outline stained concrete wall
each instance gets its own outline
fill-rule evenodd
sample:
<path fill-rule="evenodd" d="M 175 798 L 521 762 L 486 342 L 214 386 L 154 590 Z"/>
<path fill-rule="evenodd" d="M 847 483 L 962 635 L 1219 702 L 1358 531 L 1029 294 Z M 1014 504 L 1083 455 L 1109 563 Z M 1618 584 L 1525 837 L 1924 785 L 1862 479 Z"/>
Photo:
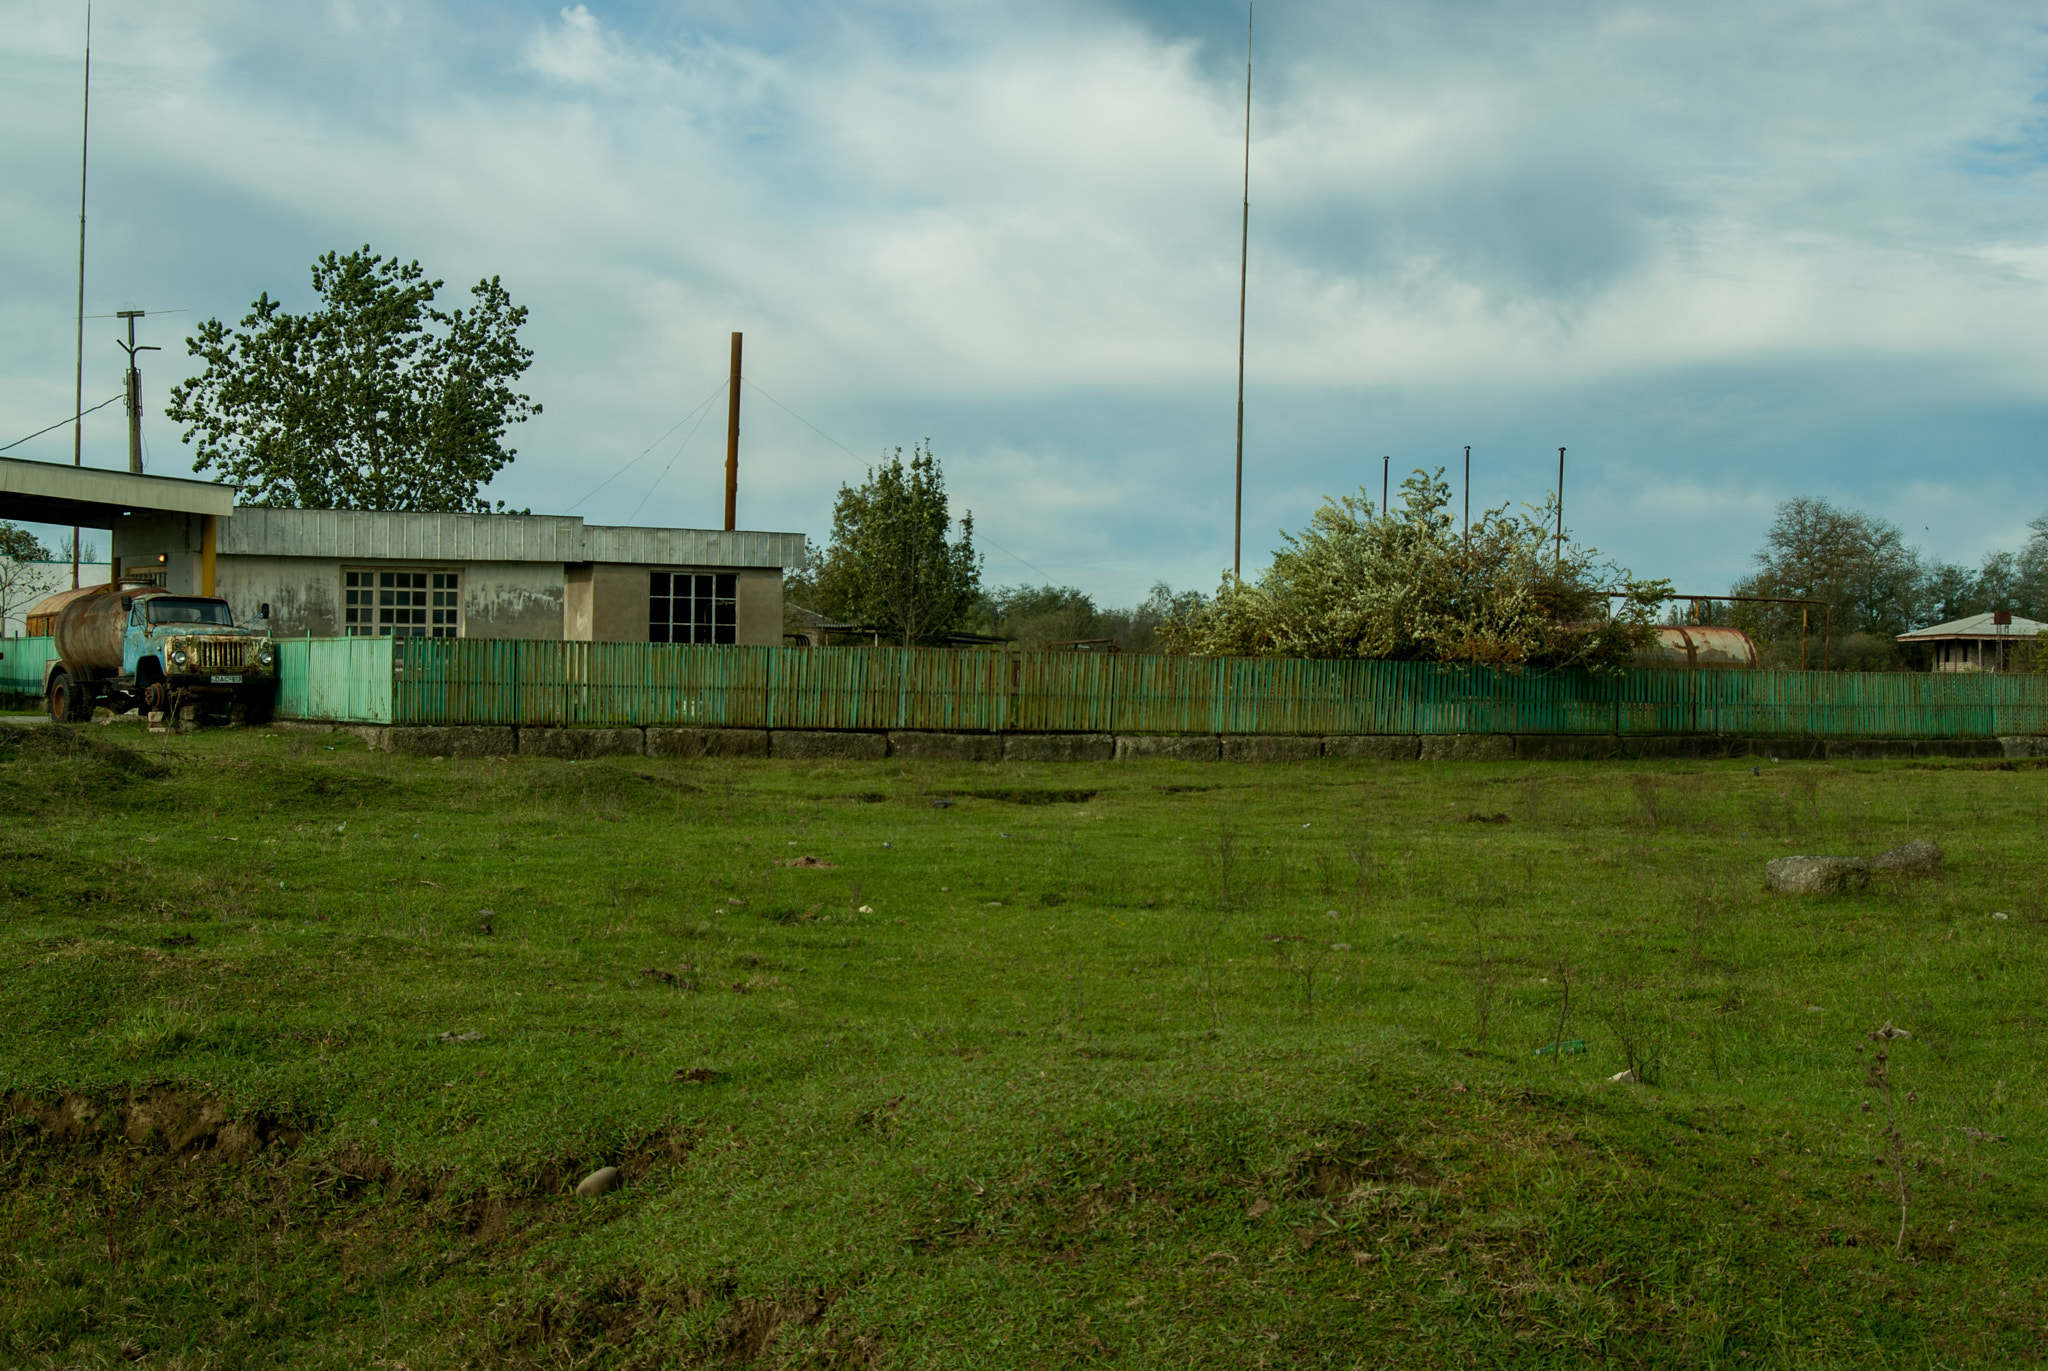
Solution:
<path fill-rule="evenodd" d="M 343 635 L 342 590 L 344 569 L 458 570 L 463 578 L 463 637 L 557 639 L 563 635 L 564 584 L 561 568 L 557 564 L 489 562 L 448 565 L 288 557 L 217 556 L 215 589 L 228 600 L 238 618 L 252 617 L 266 601 L 271 607 L 270 631 L 282 637 Z"/>

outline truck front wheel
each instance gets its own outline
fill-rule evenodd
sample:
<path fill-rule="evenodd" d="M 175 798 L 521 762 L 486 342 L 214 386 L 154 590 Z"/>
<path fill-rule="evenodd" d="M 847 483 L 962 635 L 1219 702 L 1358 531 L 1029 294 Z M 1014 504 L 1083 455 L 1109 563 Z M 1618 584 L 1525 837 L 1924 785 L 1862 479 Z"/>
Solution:
<path fill-rule="evenodd" d="M 67 673 L 59 672 L 53 675 L 49 682 L 46 697 L 46 705 L 49 716 L 53 723 L 60 724 L 88 722 L 91 714 L 91 699 L 84 687 L 73 684 Z"/>

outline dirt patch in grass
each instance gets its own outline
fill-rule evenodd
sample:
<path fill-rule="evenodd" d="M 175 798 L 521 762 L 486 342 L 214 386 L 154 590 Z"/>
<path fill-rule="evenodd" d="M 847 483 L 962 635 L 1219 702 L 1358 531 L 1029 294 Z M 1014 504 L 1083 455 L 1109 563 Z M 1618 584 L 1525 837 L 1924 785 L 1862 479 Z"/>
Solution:
<path fill-rule="evenodd" d="M 938 793 L 1023 805 L 1039 805 L 1085 803 L 1095 799 L 1102 793 L 1097 790 L 1003 787 L 943 791 Z"/>

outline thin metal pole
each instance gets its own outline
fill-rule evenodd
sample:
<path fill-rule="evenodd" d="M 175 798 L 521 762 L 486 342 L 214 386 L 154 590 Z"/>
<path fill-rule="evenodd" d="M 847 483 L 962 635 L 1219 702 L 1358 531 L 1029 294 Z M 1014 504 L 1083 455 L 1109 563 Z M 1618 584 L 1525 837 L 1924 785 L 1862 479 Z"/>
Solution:
<path fill-rule="evenodd" d="M 1247 64 L 1244 149 L 1244 190 L 1241 222 L 1240 319 L 1236 429 L 1235 488 L 1233 546 L 1233 579 L 1241 578 L 1241 547 L 1243 498 L 1244 404 L 1246 336 L 1246 302 L 1248 275 L 1249 164 L 1251 120 L 1252 42 L 1253 5 L 1247 4 Z"/>
<path fill-rule="evenodd" d="M 86 242 L 87 159 L 89 150 L 90 39 L 90 0 L 86 9 L 84 69 L 84 86 L 82 102 L 80 215 L 74 420 L 74 466 L 82 466 L 82 388 L 83 306 Z M 72 589 L 80 586 L 80 528 L 75 524 L 72 529 L 71 568 Z"/>
<path fill-rule="evenodd" d="M 1557 522 L 1556 545 L 1555 574 L 1561 574 L 1561 563 L 1564 469 L 1566 448 L 1560 445 L 1559 454 L 1557 497 Z"/>
<path fill-rule="evenodd" d="M 1389 489 L 1390 455 L 1384 455 L 1383 460 L 1383 472 L 1381 512 L 1383 521 L 1389 517 Z"/>
<path fill-rule="evenodd" d="M 728 532 L 736 530 L 736 509 L 742 375 L 742 334 L 735 330 L 731 335 L 728 419 L 728 446 L 726 468 L 724 527 Z"/>
<path fill-rule="evenodd" d="M 1471 454 L 1471 445 L 1465 445 L 1464 452 L 1463 538 L 1465 554 L 1469 560 L 1470 474 Z"/>
<path fill-rule="evenodd" d="M 1801 671 L 1808 670 L 1807 647 L 1807 640 L 1809 624 L 1809 608 L 1802 605 L 1802 638 Z"/>

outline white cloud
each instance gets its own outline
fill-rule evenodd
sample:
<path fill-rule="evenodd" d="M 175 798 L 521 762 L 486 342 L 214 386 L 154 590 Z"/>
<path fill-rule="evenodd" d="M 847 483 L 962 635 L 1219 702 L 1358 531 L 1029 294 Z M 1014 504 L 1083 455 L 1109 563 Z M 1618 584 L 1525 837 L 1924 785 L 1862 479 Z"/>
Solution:
<path fill-rule="evenodd" d="M 261 289 L 296 298 L 315 252 L 365 242 L 414 257 L 455 284 L 497 272 L 533 310 L 531 387 L 546 405 L 501 493 L 537 507 L 567 506 L 720 381 L 727 330 L 746 329 L 750 373 L 858 452 L 932 434 L 991 537 L 1060 578 L 1140 593 L 1154 572 L 1206 585 L 1228 553 L 1242 85 L 1235 41 L 1086 7 L 498 8 L 466 3 L 273 8 L 201 0 L 110 20 L 98 53 L 91 301 L 138 300 L 233 316 Z M 1586 492 L 1587 535 L 1642 567 L 1696 581 L 1736 575 L 1773 499 L 1808 490 L 1894 512 L 1914 510 L 1915 446 L 1975 424 L 1947 463 L 1956 485 L 2031 510 L 2048 502 L 2033 456 L 2048 392 L 2039 76 L 2048 42 L 2019 5 L 1884 3 L 1874 7 L 1440 6 L 1289 11 L 1263 32 L 1253 155 L 1248 548 L 1305 519 L 1317 493 L 1356 485 L 1362 456 L 1392 449 L 1409 466 L 1478 439 L 1490 454 L 1562 441 L 1599 453 L 1612 481 Z M 24 433 L 66 411 L 76 179 L 76 60 L 50 6 L 0 0 L 0 124 L 21 132 L 18 171 L 0 191 L 0 296 L 19 328 L 0 348 L 0 427 Z M 859 464 L 749 398 L 745 518 L 822 533 L 833 488 Z M 717 486 L 689 453 L 651 495 L 639 472 L 584 510 L 594 518 L 708 519 Z M 1982 532 L 1962 505 L 1920 521 L 1928 547 L 1977 547 Z M 1548 480 L 1537 461 L 1497 467 L 1533 498 Z"/>

